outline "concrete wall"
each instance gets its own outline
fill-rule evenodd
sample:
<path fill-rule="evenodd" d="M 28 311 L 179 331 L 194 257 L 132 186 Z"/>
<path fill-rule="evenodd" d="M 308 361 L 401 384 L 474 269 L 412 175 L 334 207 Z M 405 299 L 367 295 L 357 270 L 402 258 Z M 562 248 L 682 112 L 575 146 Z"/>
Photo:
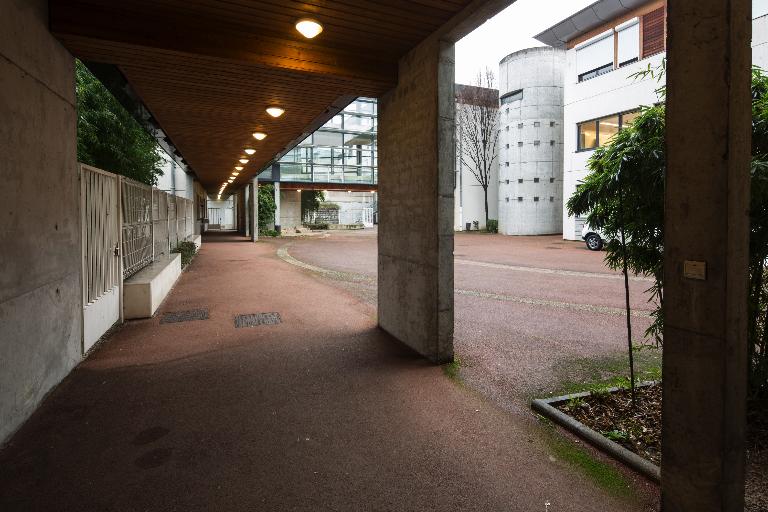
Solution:
<path fill-rule="evenodd" d="M 500 63 L 500 96 L 522 89 L 522 99 L 501 105 L 498 207 L 499 215 L 499 233 L 510 235 L 542 235 L 562 232 L 563 190 L 563 74 L 565 70 L 565 51 L 547 47 L 522 50 L 505 57 Z"/>
<path fill-rule="evenodd" d="M 453 359 L 453 189 L 455 157 L 454 45 L 429 38 L 400 60 L 398 85 L 381 98 L 379 104 L 379 150 L 378 317 L 380 327 L 435 363 Z"/>
<path fill-rule="evenodd" d="M 300 193 L 295 190 L 280 190 L 280 206 L 281 210 L 280 215 L 281 229 L 292 229 L 302 224 L 301 213 L 301 208 Z"/>
<path fill-rule="evenodd" d="M 82 336 L 82 290 L 78 168 L 76 158 L 76 120 L 73 57 L 48 33 L 47 0 L 0 0 L 0 120 L 0 181 L 0 216 L 3 220 L 0 226 L 0 442 L 6 440 L 34 410 L 43 398 L 80 361 Z"/>
<path fill-rule="evenodd" d="M 753 20 L 752 25 L 752 63 L 760 67 L 768 73 L 768 15 L 763 15 Z"/>

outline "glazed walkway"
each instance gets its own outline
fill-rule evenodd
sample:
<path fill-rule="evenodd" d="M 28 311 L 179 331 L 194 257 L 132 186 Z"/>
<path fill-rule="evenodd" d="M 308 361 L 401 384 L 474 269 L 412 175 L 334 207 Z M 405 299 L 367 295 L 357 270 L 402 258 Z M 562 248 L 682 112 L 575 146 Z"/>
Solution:
<path fill-rule="evenodd" d="M 609 496 L 571 467 L 552 456 L 543 437 L 528 423 L 505 413 L 448 379 L 439 367 L 430 366 L 376 328 L 375 311 L 355 298 L 276 258 L 273 243 L 250 244 L 235 236 L 206 236 L 203 248 L 154 319 L 128 323 L 106 341 L 60 385 L 0 454 L 0 511 L 220 511 L 339 510 L 544 511 L 548 501 L 550 512 L 633 510 L 631 502 Z M 282 324 L 235 329 L 234 315 L 278 311 Z M 207 307 L 211 319 L 160 324 L 162 313 Z"/>

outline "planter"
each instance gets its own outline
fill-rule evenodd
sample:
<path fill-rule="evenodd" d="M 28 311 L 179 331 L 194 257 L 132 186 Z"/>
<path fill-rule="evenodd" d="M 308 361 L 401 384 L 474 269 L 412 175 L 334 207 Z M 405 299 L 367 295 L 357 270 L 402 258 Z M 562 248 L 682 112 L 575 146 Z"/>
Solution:
<path fill-rule="evenodd" d="M 573 399 L 585 398 L 591 396 L 591 391 L 543 399 L 533 400 L 531 406 L 534 411 L 551 420 L 597 448 L 625 464 L 634 470 L 655 482 L 660 483 L 660 468 L 656 465 L 592 429 L 556 408 L 555 406 L 569 401 Z M 646 382 L 638 385 L 638 388 L 650 386 L 657 384 L 656 382 Z M 618 391 L 622 388 L 611 388 L 606 391 L 611 394 Z"/>

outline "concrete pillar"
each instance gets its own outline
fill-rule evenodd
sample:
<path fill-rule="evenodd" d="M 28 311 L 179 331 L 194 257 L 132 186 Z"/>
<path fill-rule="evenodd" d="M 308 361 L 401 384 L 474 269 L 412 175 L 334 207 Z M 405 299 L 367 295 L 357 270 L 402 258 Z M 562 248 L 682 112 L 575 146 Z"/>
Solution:
<path fill-rule="evenodd" d="M 435 363 L 451 361 L 453 357 L 453 175 L 455 163 L 454 124 L 454 44 L 429 38 L 400 60 L 398 85 L 379 100 L 378 139 L 379 159 L 378 314 L 380 327 Z"/>
<path fill-rule="evenodd" d="M 0 445 L 4 442 L 36 408 L 45 395 L 65 377 L 81 359 L 83 334 L 82 313 L 83 309 L 79 171 L 76 156 L 76 112 L 74 59 L 50 33 L 46 0 L 4 1 L 0 2 L 0 145 L 0 207 L 3 221 L 0 231 Z"/>
<path fill-rule="evenodd" d="M 750 0 L 699 0 L 695 2 L 669 1 L 668 23 L 667 171 L 665 206 L 665 285 L 664 308 L 662 508 L 665 512 L 682 511 L 715 512 L 743 510 L 745 430 L 747 273 L 750 139 Z"/>
<path fill-rule="evenodd" d="M 276 181 L 274 184 L 274 198 L 276 209 L 275 207 L 274 222 L 274 228 L 279 234 L 281 230 L 280 207 L 280 182 Z"/>
<path fill-rule="evenodd" d="M 255 242 L 258 241 L 258 179 L 254 176 L 249 184 L 249 213 L 250 235 L 251 241 Z"/>

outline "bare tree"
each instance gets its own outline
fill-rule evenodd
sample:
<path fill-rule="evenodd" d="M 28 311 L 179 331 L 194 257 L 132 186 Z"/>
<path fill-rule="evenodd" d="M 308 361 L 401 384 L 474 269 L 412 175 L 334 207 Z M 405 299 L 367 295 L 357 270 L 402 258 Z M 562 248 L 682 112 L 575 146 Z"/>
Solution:
<path fill-rule="evenodd" d="M 497 163 L 499 132 L 498 128 L 499 116 L 498 90 L 494 89 L 495 77 L 493 71 L 487 68 L 484 72 L 479 73 L 473 85 L 457 85 L 456 91 L 457 109 L 457 130 L 460 141 L 459 164 L 469 169 L 483 189 L 484 193 L 485 216 L 486 226 L 488 222 L 488 188 Z"/>

